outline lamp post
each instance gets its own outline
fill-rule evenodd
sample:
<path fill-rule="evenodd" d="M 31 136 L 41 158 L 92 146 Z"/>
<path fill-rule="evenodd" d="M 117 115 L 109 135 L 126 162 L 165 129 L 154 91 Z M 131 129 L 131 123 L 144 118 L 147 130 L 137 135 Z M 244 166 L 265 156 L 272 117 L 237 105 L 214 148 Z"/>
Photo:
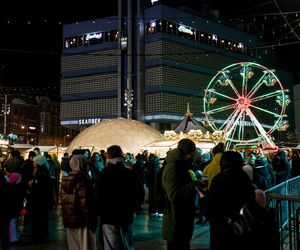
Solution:
<path fill-rule="evenodd" d="M 3 134 L 5 135 L 7 131 L 6 132 L 7 128 L 7 116 L 10 112 L 10 104 L 7 104 L 7 95 L 5 95 L 4 105 L 3 103 L 2 106 L 2 111 L 4 118 L 4 130 Z"/>

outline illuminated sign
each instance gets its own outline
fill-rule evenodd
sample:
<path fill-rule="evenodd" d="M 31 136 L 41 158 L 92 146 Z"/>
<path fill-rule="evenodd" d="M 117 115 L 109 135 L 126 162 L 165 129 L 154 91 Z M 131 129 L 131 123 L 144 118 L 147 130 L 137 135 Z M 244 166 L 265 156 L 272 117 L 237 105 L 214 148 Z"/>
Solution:
<path fill-rule="evenodd" d="M 89 33 L 91 34 L 87 34 L 85 39 L 88 41 L 88 40 L 95 39 L 101 39 L 102 37 L 102 33 Z"/>
<path fill-rule="evenodd" d="M 65 120 L 60 122 L 60 123 L 62 126 L 71 125 L 90 125 L 98 123 L 109 120 L 111 119 L 94 118 L 87 118 L 85 119 L 69 120 Z"/>
<path fill-rule="evenodd" d="M 127 49 L 127 37 L 121 37 L 120 41 L 121 43 L 121 49 L 124 50 L 122 49 Z"/>
<path fill-rule="evenodd" d="M 151 21 L 150 24 L 151 27 L 154 28 L 156 27 L 156 21 Z"/>
<path fill-rule="evenodd" d="M 185 26 L 181 25 L 178 27 L 178 31 L 183 32 L 181 33 L 186 33 L 192 35 L 193 35 L 193 31 L 191 30 L 192 29 Z"/>
<path fill-rule="evenodd" d="M 88 119 L 79 119 L 78 122 L 79 125 L 87 125 L 99 123 L 103 120 L 100 118 L 90 118 Z"/>
<path fill-rule="evenodd" d="M 152 5 L 157 2 L 159 2 L 159 0 L 151 0 Z"/>

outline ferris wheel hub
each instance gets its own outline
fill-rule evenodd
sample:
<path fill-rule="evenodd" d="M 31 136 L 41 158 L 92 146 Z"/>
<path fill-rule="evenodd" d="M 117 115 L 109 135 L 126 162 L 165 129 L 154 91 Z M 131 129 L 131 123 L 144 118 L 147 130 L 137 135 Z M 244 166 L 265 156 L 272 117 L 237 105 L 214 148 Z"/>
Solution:
<path fill-rule="evenodd" d="M 240 108 L 248 108 L 250 105 L 251 100 L 247 98 L 243 97 L 239 97 L 237 100 L 237 103 Z"/>

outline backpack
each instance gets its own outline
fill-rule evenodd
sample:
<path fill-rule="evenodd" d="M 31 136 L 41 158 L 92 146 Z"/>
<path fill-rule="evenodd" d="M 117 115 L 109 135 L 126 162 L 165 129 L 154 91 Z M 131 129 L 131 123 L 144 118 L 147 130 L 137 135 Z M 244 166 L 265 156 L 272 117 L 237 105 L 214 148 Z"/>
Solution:
<path fill-rule="evenodd" d="M 164 191 L 162 184 L 162 178 L 165 167 L 165 165 L 163 165 L 159 170 L 156 177 L 155 183 L 155 187 L 154 196 L 156 205 L 158 208 L 162 208 L 163 210 L 166 208 L 168 201 L 168 200 Z"/>
<path fill-rule="evenodd" d="M 231 227 L 235 235 L 243 235 L 256 232 L 258 230 L 260 230 L 263 226 L 263 215 L 262 210 L 257 204 L 253 203 L 246 203 L 239 211 L 239 212 L 238 216 L 234 219 L 228 218 L 226 218 L 227 222 Z"/>
<path fill-rule="evenodd" d="M 280 240 L 279 229 L 278 224 L 276 220 L 276 210 L 273 208 L 264 208 L 255 203 L 246 203 L 240 210 L 238 215 L 235 219 L 231 219 L 228 217 L 225 218 L 232 230 L 233 234 L 239 237 L 245 237 L 249 240 L 253 242 L 259 242 L 259 249 L 265 249 L 280 250 Z"/>

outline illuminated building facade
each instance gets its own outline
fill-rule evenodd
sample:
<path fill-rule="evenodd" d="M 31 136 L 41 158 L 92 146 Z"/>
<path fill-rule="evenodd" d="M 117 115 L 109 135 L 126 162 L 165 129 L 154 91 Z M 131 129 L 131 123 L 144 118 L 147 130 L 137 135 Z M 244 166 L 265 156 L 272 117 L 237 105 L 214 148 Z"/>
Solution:
<path fill-rule="evenodd" d="M 256 37 L 224 24 L 201 17 L 182 9 L 176 9 L 162 5 L 157 5 L 144 9 L 137 7 L 134 13 L 124 5 L 129 1 L 119 1 L 119 12 L 118 16 L 71 24 L 64 26 L 64 47 L 61 66 L 62 77 L 61 82 L 61 106 L 60 121 L 63 126 L 82 128 L 105 119 L 121 117 L 126 117 L 144 121 L 160 131 L 171 130 L 180 121 L 188 102 L 196 120 L 200 121 L 204 118 L 203 113 L 203 102 L 204 90 L 213 76 L 220 70 L 230 64 L 242 61 L 258 62 L 269 67 L 274 67 L 274 55 L 271 49 L 261 51 L 256 49 L 257 45 L 262 43 Z M 277 71 L 280 79 L 282 73 L 286 89 L 292 84 L 292 75 Z"/>

